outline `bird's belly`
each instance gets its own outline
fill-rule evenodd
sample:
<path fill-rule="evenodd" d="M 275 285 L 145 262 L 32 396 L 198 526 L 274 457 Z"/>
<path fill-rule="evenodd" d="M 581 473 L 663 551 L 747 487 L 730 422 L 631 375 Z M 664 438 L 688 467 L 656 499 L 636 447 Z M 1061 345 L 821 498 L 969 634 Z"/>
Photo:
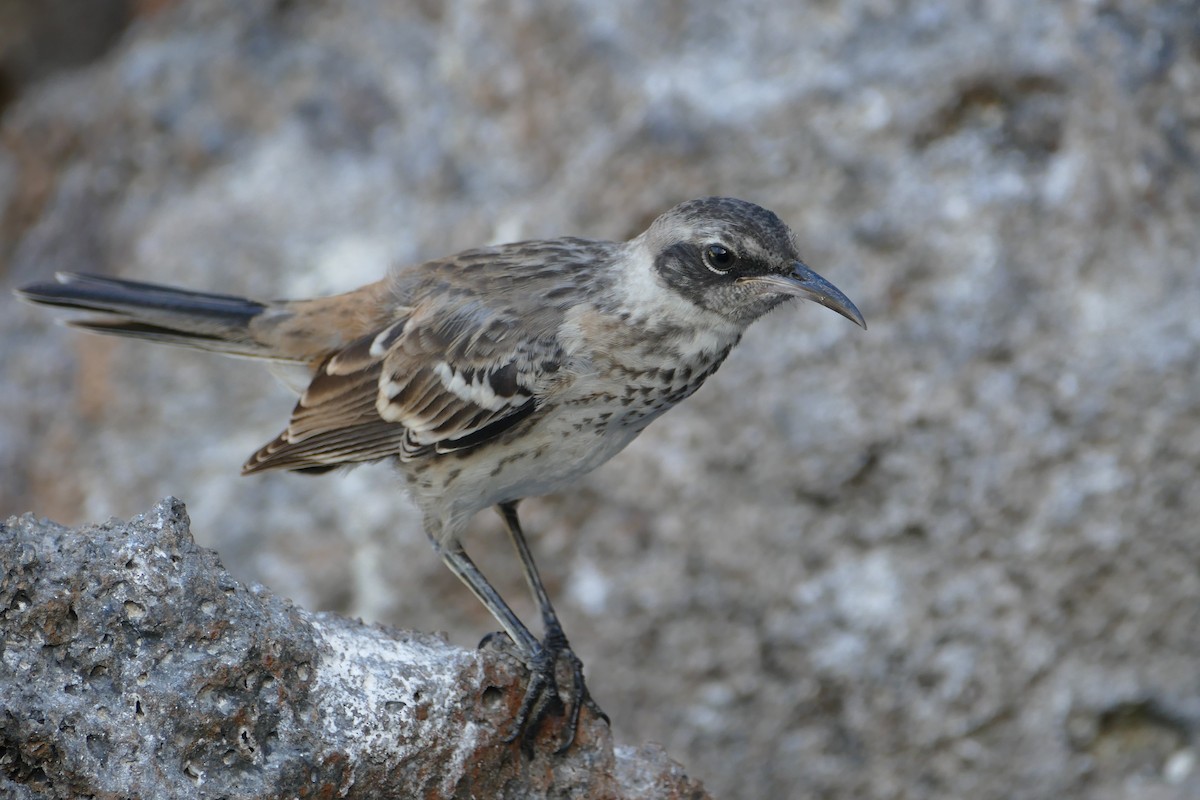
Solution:
<path fill-rule="evenodd" d="M 546 494 L 568 487 L 624 449 L 643 430 L 644 424 L 636 427 L 598 423 L 594 417 L 556 412 L 543 419 L 527 434 L 516 442 L 517 447 L 500 445 L 477 473 L 480 479 L 475 493 L 482 508 L 509 500 Z"/>
<path fill-rule="evenodd" d="M 502 438 L 463 454 L 446 454 L 424 468 L 409 474 L 409 484 L 419 505 L 443 518 L 467 516 L 498 503 L 555 492 L 568 487 L 624 449 L 659 412 L 630 414 L 630 407 L 609 408 L 606 404 L 590 403 L 585 411 L 579 406 L 561 405 L 542 416 L 531 427 L 512 431 L 514 436 Z"/>
<path fill-rule="evenodd" d="M 496 440 L 467 451 L 440 455 L 422 464 L 411 464 L 405 469 L 414 498 L 426 513 L 444 519 L 462 519 L 495 504 L 563 490 L 623 450 L 649 423 L 696 390 L 724 356 L 722 351 L 717 358 L 686 368 L 664 381 L 662 371 L 624 369 L 618 383 L 581 377 L 540 412 Z"/>

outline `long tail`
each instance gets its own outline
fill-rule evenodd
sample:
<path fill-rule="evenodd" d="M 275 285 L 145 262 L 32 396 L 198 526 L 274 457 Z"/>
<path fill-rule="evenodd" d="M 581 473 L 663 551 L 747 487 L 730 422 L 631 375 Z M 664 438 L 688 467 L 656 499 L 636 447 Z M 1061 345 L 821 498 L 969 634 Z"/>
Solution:
<path fill-rule="evenodd" d="M 133 338 L 233 355 L 289 361 L 305 359 L 302 355 L 281 353 L 265 338 L 253 335 L 252 322 L 267 312 L 275 309 L 285 314 L 282 304 L 266 304 L 235 296 L 200 292 L 153 284 L 86 274 L 56 273 L 56 282 L 37 283 L 16 290 L 21 298 L 33 303 L 95 313 L 89 316 L 68 321 L 69 325 L 98 333 Z"/>

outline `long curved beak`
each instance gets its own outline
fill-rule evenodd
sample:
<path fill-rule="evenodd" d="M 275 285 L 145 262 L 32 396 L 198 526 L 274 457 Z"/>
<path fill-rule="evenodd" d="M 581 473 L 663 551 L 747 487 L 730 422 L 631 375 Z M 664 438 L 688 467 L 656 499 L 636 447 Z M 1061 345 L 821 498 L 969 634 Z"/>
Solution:
<path fill-rule="evenodd" d="M 787 275 L 774 274 L 744 278 L 743 280 L 755 283 L 764 290 L 782 294 L 796 296 L 816 302 L 840 314 L 866 330 L 867 326 L 862 315 L 853 303 L 836 287 L 800 261 L 796 261 L 793 266 L 793 271 Z"/>

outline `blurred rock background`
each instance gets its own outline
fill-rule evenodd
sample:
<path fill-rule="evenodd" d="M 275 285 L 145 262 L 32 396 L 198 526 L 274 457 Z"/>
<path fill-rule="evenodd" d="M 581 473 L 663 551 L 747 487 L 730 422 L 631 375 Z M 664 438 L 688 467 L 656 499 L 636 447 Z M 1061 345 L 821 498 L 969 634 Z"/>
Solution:
<path fill-rule="evenodd" d="M 305 605 L 449 634 L 466 647 L 495 624 L 432 556 L 398 484 L 383 466 L 327 477 L 236 475 L 243 459 L 284 425 L 293 397 L 255 364 L 74 334 L 13 300 L 6 290 L 68 268 L 271 298 L 343 290 L 376 278 L 390 262 L 423 259 L 487 242 L 568 234 L 623 239 L 675 202 L 708 193 L 741 196 L 772 208 L 795 227 L 807 261 L 856 300 L 872 327 L 865 333 L 817 306 L 792 306 L 760 323 L 712 382 L 574 492 L 527 502 L 527 527 L 593 690 L 623 743 L 658 740 L 718 797 L 995 798 L 1164 798 L 1200 796 L 1200 141 L 1200 5 L 1193 1 L 941 2 L 538 3 L 233 0 L 71 3 L 0 0 L 0 512 L 32 511 L 65 523 L 136 514 L 170 493 L 187 501 L 195 535 L 241 578 L 261 582 Z M 480 515 L 469 546 L 511 599 L 525 595 L 496 518 Z"/>

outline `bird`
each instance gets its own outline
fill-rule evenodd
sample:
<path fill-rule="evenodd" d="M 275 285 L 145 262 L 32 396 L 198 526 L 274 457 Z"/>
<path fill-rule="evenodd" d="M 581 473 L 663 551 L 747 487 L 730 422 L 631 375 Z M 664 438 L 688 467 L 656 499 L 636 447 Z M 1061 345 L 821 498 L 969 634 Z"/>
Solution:
<path fill-rule="evenodd" d="M 623 242 L 568 237 L 489 246 L 390 269 L 382 279 L 346 293 L 314 299 L 263 301 L 85 273 L 64 272 L 16 291 L 27 302 L 87 313 L 67 323 L 87 331 L 303 367 L 309 376 L 284 430 L 247 459 L 243 475 L 278 470 L 315 474 L 368 462 L 393 462 L 422 516 L 424 531 L 440 559 L 491 612 L 528 670 L 527 686 L 503 741 L 527 740 L 551 711 L 565 719 L 559 753 L 573 745 L 582 707 L 608 721 L 586 688 L 582 662 L 571 648 L 526 541 L 517 510 L 520 500 L 565 489 L 621 451 L 657 418 L 700 388 L 725 360 L 750 324 L 795 297 L 817 302 L 865 329 L 864 316 L 842 292 L 803 263 L 792 231 L 776 214 L 752 202 L 726 197 L 707 197 L 680 203 L 655 219 L 643 233 Z M 465 550 L 461 539 L 470 518 L 488 507 L 498 511 L 542 619 L 541 639 L 518 617 Z"/>

